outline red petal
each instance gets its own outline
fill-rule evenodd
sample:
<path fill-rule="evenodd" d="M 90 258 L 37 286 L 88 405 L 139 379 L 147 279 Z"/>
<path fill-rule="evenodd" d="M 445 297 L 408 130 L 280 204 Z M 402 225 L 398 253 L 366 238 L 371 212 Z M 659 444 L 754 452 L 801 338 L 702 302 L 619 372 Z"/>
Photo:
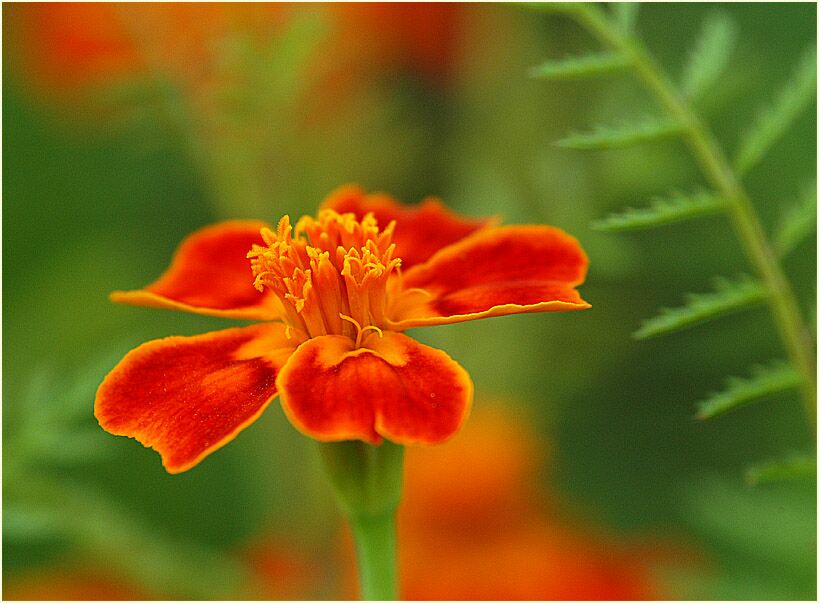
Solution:
<path fill-rule="evenodd" d="M 588 264 L 586 254 L 575 239 L 561 230 L 550 226 L 509 226 L 483 230 L 442 250 L 426 263 L 405 272 L 402 284 L 403 290 L 422 289 L 395 299 L 391 312 L 394 329 L 404 329 L 416 326 L 451 323 L 485 317 L 519 313 L 584 309 L 590 307 L 573 287 L 584 281 Z"/>
<path fill-rule="evenodd" d="M 472 397 L 472 383 L 467 373 L 444 352 L 421 344 L 402 334 L 387 332 L 381 337 L 375 333 L 365 340 L 366 347 L 356 349 L 352 340 L 344 336 L 330 335 L 311 339 L 300 346 L 280 372 L 277 382 L 284 411 L 296 427 L 311 437 L 324 441 L 359 439 L 373 443 L 379 443 L 383 437 L 400 444 L 439 443 L 457 432 L 469 411 Z"/>
<path fill-rule="evenodd" d="M 273 296 L 268 293 L 261 293 L 253 287 L 254 278 L 247 255 L 253 244 L 264 244 L 259 230 L 267 224 L 259 221 L 226 221 L 199 230 L 190 235 L 180 244 L 168 269 L 158 280 L 141 290 L 112 292 L 111 297 L 113 301 L 137 305 L 174 309 L 209 315 L 248 319 L 270 320 L 279 317 Z"/>
<path fill-rule="evenodd" d="M 332 209 L 340 213 L 354 213 L 359 220 L 367 213 L 373 213 L 380 226 L 385 227 L 390 221 L 395 220 L 396 224 L 393 240 L 396 244 L 396 255 L 402 259 L 402 265 L 404 269 L 427 260 L 437 251 L 492 223 L 494 219 L 469 219 L 449 211 L 437 198 L 428 198 L 417 205 L 406 205 L 385 194 L 379 193 L 366 195 L 360 187 L 350 185 L 341 188 L 332 193 L 321 206 Z"/>
<path fill-rule="evenodd" d="M 146 343 L 131 351 L 107 376 L 98 390 L 95 405 L 95 415 L 104 429 L 116 435 L 127 435 L 158 451 L 169 473 L 179 473 L 196 465 L 206 456 L 232 440 L 239 432 L 257 419 L 276 394 L 275 380 L 279 369 L 293 351 L 294 343 L 287 339 L 284 326 L 276 322 L 220 331 L 192 337 L 170 337 Z"/>

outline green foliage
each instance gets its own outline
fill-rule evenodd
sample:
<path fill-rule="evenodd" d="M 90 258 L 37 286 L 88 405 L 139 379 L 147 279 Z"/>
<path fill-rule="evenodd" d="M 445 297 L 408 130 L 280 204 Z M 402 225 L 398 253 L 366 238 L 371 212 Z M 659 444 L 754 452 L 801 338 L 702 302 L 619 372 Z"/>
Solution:
<path fill-rule="evenodd" d="M 681 89 L 685 96 L 692 99 L 699 98 L 709 91 L 727 67 L 730 56 L 735 46 L 737 35 L 737 29 L 735 23 L 725 14 L 721 12 L 715 12 L 708 15 L 703 24 L 702 30 L 689 58 L 681 84 Z"/>
<path fill-rule="evenodd" d="M 645 47 L 621 26 L 617 13 L 612 17 L 596 6 L 586 5 L 575 14 L 576 20 L 612 52 L 632 57 L 635 74 L 665 110 L 667 115 L 652 118 L 632 127 L 599 128 L 593 132 L 572 135 L 558 142 L 558 147 L 579 149 L 602 149 L 629 146 L 683 133 L 705 179 L 717 194 L 702 193 L 691 198 L 680 196 L 670 201 L 657 200 L 648 208 L 627 210 L 592 224 L 595 229 L 613 231 L 649 228 L 728 209 L 745 252 L 765 284 L 745 278 L 735 283 L 725 280 L 718 281 L 714 293 L 689 295 L 685 307 L 662 310 L 659 316 L 647 321 L 634 335 L 639 339 L 667 333 L 744 308 L 772 297 L 770 307 L 793 365 L 776 364 L 756 369 L 750 379 L 731 378 L 725 391 L 712 395 L 700 405 L 699 418 L 709 418 L 761 397 L 802 385 L 806 417 L 815 423 L 815 385 L 811 369 L 813 351 L 793 334 L 802 331 L 802 319 L 790 285 L 775 257 L 764 252 L 770 244 L 749 197 L 722 158 L 723 152 L 691 103 L 708 92 L 724 72 L 737 36 L 736 27 L 727 16 L 717 13 L 708 17 L 686 67 L 681 87 L 675 87 Z M 816 51 L 812 48 L 805 53 L 792 81 L 779 96 L 773 108 L 761 116 L 755 128 L 746 135 L 736 160 L 737 171 L 741 173 L 757 163 L 813 97 L 816 85 Z M 784 221 L 777 240 L 780 254 L 787 253 L 811 228 L 815 206 L 815 190 L 812 198 L 790 213 Z"/>
<path fill-rule="evenodd" d="M 712 395 L 700 403 L 697 418 L 702 420 L 709 419 L 735 409 L 746 404 L 775 394 L 779 394 L 800 387 L 802 380 L 801 375 L 789 364 L 778 359 L 765 366 L 760 365 L 753 368 L 751 377 L 747 378 L 730 377 L 726 383 L 726 389 Z"/>
<path fill-rule="evenodd" d="M 631 62 L 625 57 L 617 53 L 605 52 L 565 58 L 558 60 L 550 60 L 530 69 L 530 76 L 537 79 L 558 80 L 576 79 L 621 71 L 629 67 Z"/>
<path fill-rule="evenodd" d="M 151 590 L 185 599 L 232 598 L 254 587 L 254 579 L 240 562 L 227 557 L 216 550 L 191 542 L 169 539 L 123 508 L 113 499 L 95 492 L 95 486 L 63 477 L 67 469 L 95 461 L 110 452 L 114 439 L 100 429 L 92 415 L 94 394 L 104 367 L 109 367 L 114 363 L 107 357 L 76 373 L 70 381 L 61 380 L 52 372 L 42 369 L 35 372 L 16 405 L 12 421 L 4 421 L 4 473 L 3 537 L 14 545 L 35 540 L 64 540 L 88 557 L 97 559 L 99 563 L 113 565 L 136 582 Z"/>
<path fill-rule="evenodd" d="M 776 483 L 750 492 L 740 481 L 701 473 L 678 490 L 677 497 L 681 515 L 700 541 L 708 543 L 711 568 L 720 567 L 720 571 L 689 570 L 688 587 L 697 590 L 677 597 L 686 600 L 710 599 L 721 600 L 816 600 L 816 485 L 799 481 Z"/>
<path fill-rule="evenodd" d="M 112 566 L 149 590 L 184 599 L 222 599 L 250 593 L 256 585 L 253 576 L 239 561 L 210 548 L 190 542 L 169 539 L 107 497 L 96 493 L 84 484 L 62 479 L 43 479 L 31 475 L 23 484 L 18 482 L 11 505 L 3 505 L 4 534 L 7 538 L 56 537 L 68 540 L 81 552 L 104 566 Z"/>
<path fill-rule="evenodd" d="M 666 198 L 655 198 L 649 207 L 641 208 L 627 208 L 621 213 L 613 214 L 592 223 L 591 227 L 596 230 L 610 232 L 626 231 L 647 229 L 674 223 L 681 221 L 720 213 L 724 211 L 727 205 L 723 199 L 710 192 L 700 191 L 690 194 L 685 194 L 677 192 Z"/>
<path fill-rule="evenodd" d="M 816 51 L 813 47 L 805 50 L 792 76 L 778 95 L 773 105 L 760 114 L 753 128 L 746 132 L 742 139 L 735 161 L 736 169 L 742 174 L 746 173 L 761 161 L 765 154 L 776 141 L 781 138 L 802 111 L 808 107 L 816 92 Z"/>
<path fill-rule="evenodd" d="M 58 514 L 55 513 L 53 508 L 43 508 L 29 503 L 23 504 L 13 501 L 4 503 L 2 512 L 3 516 L 3 538 L 13 541 L 25 542 L 29 540 L 50 539 L 60 532 L 61 526 Z"/>
<path fill-rule="evenodd" d="M 315 55 L 318 45 L 326 36 L 328 25 L 320 13 L 311 11 L 295 15 L 288 20 L 287 25 L 280 34 L 259 51 L 254 51 L 248 44 L 249 40 L 236 39 L 232 60 L 237 61 L 248 77 L 253 78 L 252 83 L 258 86 L 252 98 L 243 100 L 270 105 L 272 97 L 279 106 L 287 106 L 298 101 L 298 93 L 304 85 L 303 76 L 315 63 Z"/>
<path fill-rule="evenodd" d="M 611 10 L 619 28 L 624 34 L 629 35 L 633 33 L 635 27 L 640 6 L 639 2 L 617 2 L 611 4 Z"/>
<path fill-rule="evenodd" d="M 765 300 L 768 294 L 765 288 L 761 283 L 746 276 L 743 276 L 733 281 L 725 278 L 715 278 L 715 291 L 708 293 L 691 293 L 686 296 L 686 305 L 674 308 L 663 308 L 658 316 L 644 321 L 640 329 L 633 334 L 636 339 L 645 339 L 670 333 L 744 309 L 748 308 Z"/>
<path fill-rule="evenodd" d="M 791 480 L 798 480 L 815 479 L 817 468 L 816 457 L 805 454 L 793 454 L 786 458 L 770 460 L 748 468 L 745 474 L 746 482 L 752 486 L 767 483 Z"/>
<path fill-rule="evenodd" d="M 812 233 L 816 232 L 817 208 L 817 192 L 815 181 L 812 186 L 804 189 L 797 203 L 791 205 L 783 215 L 778 227 L 773 236 L 773 243 L 779 257 L 785 257 L 798 245 Z"/>
<path fill-rule="evenodd" d="M 525 8 L 542 12 L 559 14 L 562 13 L 571 13 L 577 11 L 580 3 L 566 2 L 522 2 L 517 5 Z"/>
<path fill-rule="evenodd" d="M 107 357 L 104 362 L 93 363 L 91 370 L 78 372 L 69 382 L 60 383 L 55 375 L 42 367 L 34 372 L 17 405 L 13 425 L 9 425 L 4 436 L 14 450 L 12 463 L 16 465 L 37 466 L 55 466 L 77 465 L 98 461 L 110 455 L 111 440 L 99 428 L 90 413 L 100 374 L 104 373 L 102 367 L 113 364 Z"/>
<path fill-rule="evenodd" d="M 646 117 L 641 121 L 633 124 L 614 127 L 610 126 L 597 126 L 592 132 L 584 133 L 575 133 L 558 141 L 556 145 L 562 148 L 581 150 L 589 150 L 623 148 L 667 138 L 680 134 L 683 129 L 679 123 L 671 119 L 664 119 L 653 117 Z"/>

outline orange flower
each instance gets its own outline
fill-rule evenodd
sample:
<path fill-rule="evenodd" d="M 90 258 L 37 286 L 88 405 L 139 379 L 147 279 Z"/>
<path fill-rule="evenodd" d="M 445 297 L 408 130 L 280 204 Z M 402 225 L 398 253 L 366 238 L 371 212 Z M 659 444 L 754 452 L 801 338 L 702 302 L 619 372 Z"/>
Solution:
<path fill-rule="evenodd" d="M 16 62 L 26 73 L 28 80 L 50 95 L 56 93 L 66 99 L 73 97 L 80 99 L 103 86 L 130 78 L 143 77 L 151 71 L 159 71 L 182 84 L 204 84 L 214 75 L 218 42 L 238 32 L 258 41 L 270 37 L 283 23 L 286 5 L 235 3 L 144 3 L 131 5 L 114 3 L 68 3 L 25 4 L 11 10 L 9 19 L 14 25 L 12 50 L 18 54 Z"/>
<path fill-rule="evenodd" d="M 298 11 L 316 9 L 291 3 L 147 3 L 133 4 L 68 2 L 27 4 L 9 8 L 9 29 L 13 61 L 46 100 L 56 95 L 64 101 L 86 102 L 88 94 L 116 82 L 160 72 L 187 88 L 212 84 L 220 69 L 219 51 L 225 40 L 238 35 L 262 49 Z M 332 33 L 320 50 L 322 64 L 332 63 L 332 80 L 358 80 L 372 76 L 372 72 L 410 68 L 436 83 L 445 80 L 455 60 L 463 10 L 456 5 L 427 3 L 319 4 Z M 320 83 L 324 94 L 330 81 Z"/>
<path fill-rule="evenodd" d="M 405 599 L 478 600 L 608 600 L 651 599 L 660 596 L 648 570 L 656 554 L 625 546 L 588 528 L 581 528 L 558 510 L 555 502 L 544 498 L 535 485 L 543 476 L 544 445 L 527 426 L 532 424 L 524 414 L 497 404 L 483 405 L 459 435 L 437 450 L 413 449 L 406 454 L 405 495 L 399 514 L 399 556 L 402 593 Z"/>
<path fill-rule="evenodd" d="M 315 599 L 325 587 L 323 581 L 328 579 L 319 571 L 322 565 L 301 546 L 289 539 L 273 534 L 262 537 L 258 537 L 247 543 L 237 552 L 237 556 L 247 565 L 254 578 L 254 597 L 263 600 L 308 600 Z"/>
<path fill-rule="evenodd" d="M 533 421 L 518 409 L 482 399 L 468 425 L 447 443 L 434 449 L 416 448 L 406 451 L 404 495 L 398 515 L 398 554 L 401 595 L 406 600 L 640 600 L 664 598 L 663 590 L 652 574 L 654 564 L 686 562 L 668 544 L 646 543 L 625 543 L 589 526 L 586 519 L 567 518 L 557 501 L 537 487 L 545 481 L 543 463 L 547 455 L 541 438 L 529 427 Z M 349 530 L 345 530 L 339 553 L 344 570 L 340 599 L 357 597 L 353 549 Z"/>
<path fill-rule="evenodd" d="M 183 242 L 167 272 L 143 290 L 112 293 L 113 301 L 268 322 L 191 337 L 172 337 L 148 342 L 131 351 L 107 376 L 98 391 L 94 411 L 102 427 L 114 434 L 131 436 L 161 453 L 165 468 L 174 474 L 191 468 L 258 418 L 277 394 L 290 421 L 305 434 L 322 441 L 361 440 L 377 445 L 384 437 L 398 444 L 439 443 L 458 431 L 471 405 L 472 383 L 466 371 L 442 351 L 420 344 L 402 333 L 409 328 L 518 313 L 575 310 L 590 307 L 574 288 L 585 279 L 587 256 L 574 238 L 551 226 L 495 226 L 486 220 L 468 220 L 451 213 L 433 198 L 416 207 L 404 206 L 382 194 L 366 196 L 356 187 L 344 187 L 328 197 L 317 218 L 302 217 L 293 228 L 285 215 L 273 231 L 261 222 L 230 221 L 197 231 Z"/>

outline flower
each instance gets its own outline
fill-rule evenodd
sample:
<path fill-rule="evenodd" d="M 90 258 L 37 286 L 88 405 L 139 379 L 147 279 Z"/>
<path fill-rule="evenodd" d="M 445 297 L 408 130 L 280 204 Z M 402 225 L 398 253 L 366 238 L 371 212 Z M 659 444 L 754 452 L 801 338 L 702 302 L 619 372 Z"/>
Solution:
<path fill-rule="evenodd" d="M 320 441 L 361 440 L 377 445 L 384 438 L 399 444 L 436 444 L 456 433 L 469 412 L 473 387 L 467 372 L 442 351 L 424 345 L 403 334 L 406 329 L 517 313 L 574 310 L 590 307 L 574 288 L 584 280 L 588 259 L 576 240 L 558 228 L 540 225 L 496 226 L 493 220 L 469 220 L 449 212 L 438 200 L 429 199 L 417 207 L 405 206 L 383 194 L 368 195 L 350 185 L 337 190 L 325 202 L 317 218 L 303 217 L 293 227 L 286 215 L 274 231 L 259 221 L 230 221 L 202 229 L 183 241 L 167 272 L 142 290 L 112 293 L 113 301 L 267 322 L 190 337 L 170 337 L 145 343 L 130 352 L 107 376 L 96 393 L 95 414 L 103 428 L 114 434 L 131 436 L 160 452 L 165 468 L 173 474 L 191 468 L 257 419 L 277 394 L 286 415 L 298 430 Z"/>
<path fill-rule="evenodd" d="M 255 41 L 267 39 L 274 34 L 284 20 L 284 9 L 272 4 L 261 5 L 222 3 L 198 4 L 172 3 L 148 3 L 131 6 L 105 2 L 93 3 L 67 2 L 22 6 L 11 12 L 15 30 L 12 47 L 28 82 L 40 89 L 46 98 L 56 95 L 63 100 L 88 101 L 88 95 L 116 83 L 142 78 L 153 71 L 163 74 L 184 86 L 201 85 L 214 77 L 219 43 L 232 35 L 241 34 Z"/>
<path fill-rule="evenodd" d="M 44 100 L 87 106 L 91 95 L 117 83 L 141 80 L 152 74 L 167 77 L 189 93 L 199 89 L 212 89 L 218 81 L 232 88 L 239 85 L 237 74 L 222 73 L 225 43 L 238 38 L 260 53 L 273 43 L 292 19 L 309 11 L 320 13 L 329 30 L 315 59 L 321 58 L 321 66 L 329 65 L 331 73 L 317 87 L 323 91 L 348 79 L 350 84 L 373 77 L 373 73 L 412 71 L 433 83 L 444 83 L 455 64 L 464 11 L 456 5 L 434 4 L 339 3 L 304 7 L 291 3 L 147 3 L 130 6 L 107 2 L 89 3 L 42 3 L 9 8 L 10 53 L 25 82 Z"/>

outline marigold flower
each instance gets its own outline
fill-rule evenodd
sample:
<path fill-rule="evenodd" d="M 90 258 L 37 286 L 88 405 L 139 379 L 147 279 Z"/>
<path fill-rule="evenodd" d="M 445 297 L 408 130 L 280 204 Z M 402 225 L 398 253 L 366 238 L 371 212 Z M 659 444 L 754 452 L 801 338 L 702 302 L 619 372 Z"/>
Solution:
<path fill-rule="evenodd" d="M 185 471 L 222 446 L 259 417 L 277 394 L 287 417 L 303 433 L 321 441 L 360 440 L 377 445 L 384 438 L 399 444 L 435 444 L 456 433 L 469 412 L 473 387 L 467 372 L 444 352 L 422 344 L 403 334 L 406 329 L 517 313 L 574 310 L 590 307 L 574 288 L 584 281 L 588 260 L 575 238 L 552 226 L 496 226 L 492 220 L 470 220 L 449 212 L 434 198 L 416 207 L 405 206 L 385 195 L 366 195 L 357 187 L 343 187 L 327 198 L 317 218 L 303 217 L 293 226 L 286 215 L 274 230 L 256 221 L 229 221 L 197 231 L 182 243 L 166 273 L 142 290 L 112 293 L 113 301 L 268 322 L 189 337 L 172 337 L 148 342 L 129 352 L 104 380 L 97 393 L 95 413 L 102 427 L 114 434 L 127 435 L 158 451 L 169 473 Z"/>
<path fill-rule="evenodd" d="M 435 83 L 444 83 L 456 61 L 458 40 L 465 11 L 456 5 L 428 3 L 337 3 L 303 7 L 296 3 L 175 3 L 143 3 L 131 5 L 106 2 L 48 2 L 9 7 L 10 51 L 27 84 L 34 86 L 44 100 L 61 100 L 87 105 L 89 96 L 109 85 L 143 78 L 152 73 L 165 75 L 186 90 L 210 89 L 218 82 L 235 88 L 237 75 L 223 72 L 219 52 L 225 41 L 238 36 L 262 50 L 281 33 L 292 18 L 307 9 L 320 12 L 330 28 L 318 55 L 324 63 L 330 61 L 333 73 L 319 83 L 320 90 L 371 78 L 374 72 L 410 70 Z"/>

